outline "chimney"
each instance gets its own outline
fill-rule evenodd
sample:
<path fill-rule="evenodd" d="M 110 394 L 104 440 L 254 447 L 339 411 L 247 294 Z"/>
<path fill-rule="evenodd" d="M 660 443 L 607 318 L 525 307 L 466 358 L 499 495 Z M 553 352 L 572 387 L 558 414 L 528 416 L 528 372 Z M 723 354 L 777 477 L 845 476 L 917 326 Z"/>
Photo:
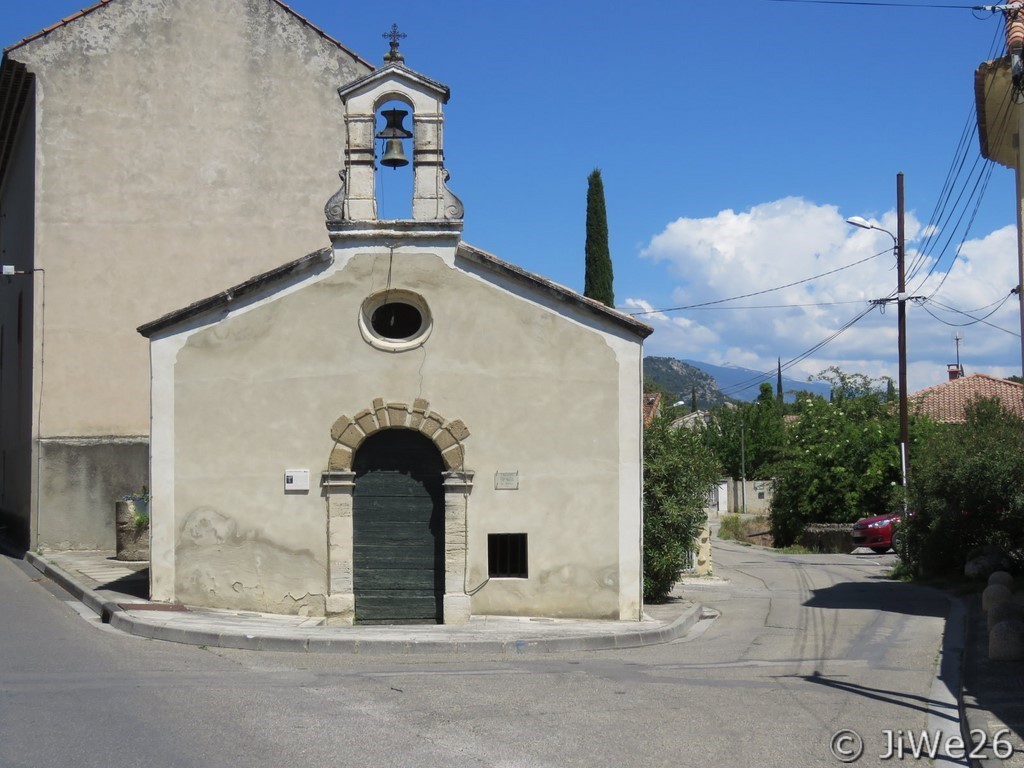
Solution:
<path fill-rule="evenodd" d="M 964 376 L 963 366 L 955 362 L 954 364 L 947 364 L 948 376 L 949 381 L 954 381 Z"/>
<path fill-rule="evenodd" d="M 1024 10 L 1024 0 L 1009 0 L 1004 7 L 1006 43 L 1006 50 L 1009 55 L 1020 54 L 1024 49 L 1024 14 L 1020 13 Z"/>
<path fill-rule="evenodd" d="M 1004 7 L 1006 43 L 1007 55 L 1010 59 L 1011 79 L 1014 88 L 1013 95 L 1015 102 L 1020 103 L 1019 98 L 1024 87 L 1024 0 L 1009 0 Z"/>

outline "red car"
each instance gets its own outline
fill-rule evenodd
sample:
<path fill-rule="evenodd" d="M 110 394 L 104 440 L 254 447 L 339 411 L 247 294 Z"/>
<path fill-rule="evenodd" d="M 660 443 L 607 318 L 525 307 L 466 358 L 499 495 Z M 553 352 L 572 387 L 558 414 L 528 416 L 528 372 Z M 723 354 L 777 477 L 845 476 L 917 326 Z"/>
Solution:
<path fill-rule="evenodd" d="M 854 547 L 868 547 L 879 555 L 897 547 L 898 542 L 897 525 L 900 521 L 902 515 L 895 513 L 861 518 L 854 524 L 852 536 Z"/>

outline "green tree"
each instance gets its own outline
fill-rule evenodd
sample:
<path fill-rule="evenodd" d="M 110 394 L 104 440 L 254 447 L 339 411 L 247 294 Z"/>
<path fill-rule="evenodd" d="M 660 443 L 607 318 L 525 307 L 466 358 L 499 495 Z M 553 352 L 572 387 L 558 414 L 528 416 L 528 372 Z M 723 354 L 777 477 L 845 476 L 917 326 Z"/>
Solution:
<path fill-rule="evenodd" d="M 667 597 L 695 546 L 695 541 L 707 519 L 705 508 L 706 500 L 718 477 L 717 463 L 695 429 L 672 429 L 669 417 L 657 417 L 644 434 L 644 556 L 643 579 L 645 600 L 658 600 Z"/>
<path fill-rule="evenodd" d="M 773 393 L 771 383 L 762 382 L 759 395 L 753 403 L 732 404 L 715 408 L 712 413 L 711 423 L 704 434 L 704 439 L 719 462 L 722 473 L 735 478 L 770 479 L 773 473 L 773 466 L 781 456 L 785 435 L 782 407 Z"/>
<path fill-rule="evenodd" d="M 585 282 L 584 295 L 601 302 L 610 307 L 614 307 L 613 269 L 609 246 L 609 239 L 603 183 L 600 170 L 595 168 L 588 177 L 585 254 Z"/>
<path fill-rule="evenodd" d="M 774 466 L 775 482 L 771 514 L 772 530 L 777 546 L 791 545 L 808 523 L 847 523 L 866 515 L 883 514 L 898 506 L 901 495 L 897 414 L 884 401 L 884 394 L 875 388 L 872 379 L 859 374 L 848 374 L 832 367 L 818 376 L 832 385 L 832 401 L 817 397 L 802 397 L 798 403 L 798 419 L 787 430 L 781 458 Z"/>
<path fill-rule="evenodd" d="M 915 424 L 912 443 L 913 470 L 910 474 L 910 507 L 915 514 L 904 523 L 903 561 L 914 575 L 932 575 L 950 571 L 961 571 L 970 550 L 981 545 L 996 545 L 1018 558 L 1024 557 L 1024 421 L 1006 411 L 993 399 L 977 399 L 966 407 L 966 424 Z"/>

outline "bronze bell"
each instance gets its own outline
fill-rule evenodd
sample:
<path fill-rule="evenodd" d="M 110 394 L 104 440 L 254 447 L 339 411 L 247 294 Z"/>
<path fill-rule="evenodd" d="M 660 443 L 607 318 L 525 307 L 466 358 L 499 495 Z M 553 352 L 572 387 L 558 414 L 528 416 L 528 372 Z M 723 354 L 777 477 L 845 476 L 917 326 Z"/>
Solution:
<path fill-rule="evenodd" d="M 409 162 L 404 153 L 402 142 L 400 139 L 388 139 L 386 145 L 384 154 L 381 160 L 381 164 L 386 167 L 395 168 L 406 166 Z"/>
<path fill-rule="evenodd" d="M 374 138 L 386 139 L 385 151 L 381 163 L 384 167 L 396 168 L 406 166 L 409 162 L 403 151 L 402 139 L 412 138 L 413 134 L 404 128 L 403 121 L 408 112 L 400 109 L 381 110 L 381 114 L 386 120 L 386 126 Z"/>
<path fill-rule="evenodd" d="M 386 120 L 386 125 L 381 131 L 376 134 L 375 138 L 390 139 L 399 139 L 412 138 L 413 134 L 404 128 L 403 121 L 408 112 L 404 110 L 396 109 L 381 110 L 381 114 Z"/>

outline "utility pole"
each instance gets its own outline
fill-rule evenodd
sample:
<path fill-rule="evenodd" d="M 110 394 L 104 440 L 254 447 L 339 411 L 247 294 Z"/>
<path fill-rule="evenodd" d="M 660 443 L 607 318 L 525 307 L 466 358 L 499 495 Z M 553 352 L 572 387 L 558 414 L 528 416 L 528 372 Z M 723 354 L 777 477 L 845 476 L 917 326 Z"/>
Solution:
<path fill-rule="evenodd" d="M 1024 159 L 1018 156 L 1018 164 L 1016 170 L 1017 204 L 1017 237 L 1018 284 L 1015 290 L 1017 294 L 1019 307 L 1019 318 L 1021 334 L 1021 356 L 1022 376 L 1024 376 L 1024 172 L 1022 172 L 1022 166 Z M 1020 123 L 1024 123 L 1024 110 L 1018 109 Z M 1024 127 L 1018 123 L 1018 130 Z"/>
<path fill-rule="evenodd" d="M 742 514 L 746 515 L 746 484 L 745 461 L 745 438 L 744 434 L 745 424 L 741 419 L 740 425 L 741 447 L 741 486 Z"/>
<path fill-rule="evenodd" d="M 908 413 L 906 328 L 906 303 L 909 299 L 918 297 L 908 297 L 906 290 L 905 265 L 905 222 L 904 199 L 904 175 L 901 171 L 897 175 L 897 235 L 892 233 L 857 216 L 847 219 L 847 223 L 863 229 L 872 229 L 885 232 L 892 238 L 897 262 L 898 280 L 896 300 L 898 308 L 898 370 L 901 474 L 902 484 L 906 492 L 909 460 L 908 454 L 909 436 Z M 884 299 L 874 300 L 873 303 L 883 305 L 892 301 L 892 296 Z"/>
<path fill-rule="evenodd" d="M 900 171 L 897 175 L 897 241 L 896 245 L 897 257 L 898 283 L 897 300 L 898 310 L 899 402 L 901 470 L 902 482 L 906 493 L 909 461 L 908 456 L 909 433 L 907 375 L 906 314 L 905 247 L 904 184 L 904 174 Z"/>

